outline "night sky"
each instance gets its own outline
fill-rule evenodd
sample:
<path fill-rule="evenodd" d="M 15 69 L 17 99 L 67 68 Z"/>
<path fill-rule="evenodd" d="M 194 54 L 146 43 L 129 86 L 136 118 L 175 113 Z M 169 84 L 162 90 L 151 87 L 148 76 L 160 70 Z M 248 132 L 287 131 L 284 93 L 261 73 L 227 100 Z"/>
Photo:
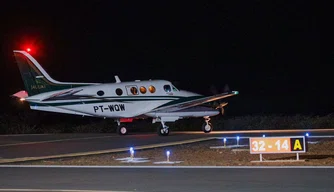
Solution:
<path fill-rule="evenodd" d="M 222 93 L 225 83 L 233 90 L 238 90 L 240 95 L 226 100 L 229 104 L 226 110 L 226 115 L 277 114 L 309 114 L 320 115 L 332 113 L 334 108 L 333 73 L 333 32 L 331 28 L 333 17 L 329 5 L 306 1 L 227 1 L 190 1 L 179 3 L 167 1 L 92 1 L 88 3 L 69 1 L 13 1 L 9 3 L 1 4 L 0 12 L 1 20 L 1 91 L 1 112 L 16 108 L 9 95 L 24 89 L 18 68 L 12 56 L 12 49 L 22 49 L 29 45 L 33 48 L 33 55 L 54 79 L 61 81 L 94 82 L 114 82 L 114 75 L 118 75 L 122 81 L 154 79 L 164 79 L 172 81 L 178 88 L 196 92 L 206 95 L 212 94 L 209 87 L 214 86 Z"/>

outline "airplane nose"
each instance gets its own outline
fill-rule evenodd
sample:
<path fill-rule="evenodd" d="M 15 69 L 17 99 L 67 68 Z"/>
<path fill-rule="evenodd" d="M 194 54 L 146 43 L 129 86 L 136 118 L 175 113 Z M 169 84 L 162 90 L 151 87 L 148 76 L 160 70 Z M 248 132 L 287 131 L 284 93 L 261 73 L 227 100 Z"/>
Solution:
<path fill-rule="evenodd" d="M 220 112 L 219 110 L 214 110 L 216 111 L 207 111 L 207 116 L 215 116 L 221 113 Z"/>

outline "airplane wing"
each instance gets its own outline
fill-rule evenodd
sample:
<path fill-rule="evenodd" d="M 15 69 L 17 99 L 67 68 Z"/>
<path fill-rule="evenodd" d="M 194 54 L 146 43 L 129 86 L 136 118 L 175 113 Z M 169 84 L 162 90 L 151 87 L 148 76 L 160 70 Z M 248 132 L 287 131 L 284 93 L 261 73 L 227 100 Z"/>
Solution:
<path fill-rule="evenodd" d="M 238 91 L 234 91 L 230 92 L 227 92 L 211 96 L 206 96 L 208 97 L 202 96 L 204 97 L 198 98 L 198 97 L 192 100 L 188 100 L 188 99 L 182 102 L 183 101 L 173 104 L 168 104 L 164 106 L 159 107 L 153 110 L 152 112 L 158 112 L 156 111 L 163 112 L 161 111 L 167 112 L 176 111 L 192 107 L 215 101 L 219 100 L 239 94 L 238 93 Z"/>

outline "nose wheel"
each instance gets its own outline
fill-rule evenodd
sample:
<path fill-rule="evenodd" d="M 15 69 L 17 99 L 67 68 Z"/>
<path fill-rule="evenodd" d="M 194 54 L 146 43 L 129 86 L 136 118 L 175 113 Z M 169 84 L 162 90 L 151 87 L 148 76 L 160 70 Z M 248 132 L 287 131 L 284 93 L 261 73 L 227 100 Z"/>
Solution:
<path fill-rule="evenodd" d="M 210 122 L 210 118 L 208 117 L 204 117 L 205 121 L 202 126 L 202 129 L 204 133 L 208 133 L 212 131 L 213 129 L 213 127 L 211 123 Z"/>

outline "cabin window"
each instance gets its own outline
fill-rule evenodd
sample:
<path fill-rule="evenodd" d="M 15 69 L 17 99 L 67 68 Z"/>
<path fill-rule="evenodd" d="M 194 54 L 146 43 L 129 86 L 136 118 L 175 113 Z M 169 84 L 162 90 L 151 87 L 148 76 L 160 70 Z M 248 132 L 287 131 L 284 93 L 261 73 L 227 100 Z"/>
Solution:
<path fill-rule="evenodd" d="M 171 86 L 169 85 L 164 85 L 164 87 L 163 87 L 166 92 L 171 92 Z"/>
<path fill-rule="evenodd" d="M 100 90 L 97 92 L 98 97 L 99 96 L 103 96 L 104 95 L 104 91 Z"/>
<path fill-rule="evenodd" d="M 138 91 L 136 87 L 131 87 L 130 90 L 133 95 L 137 95 L 138 93 Z"/>
<path fill-rule="evenodd" d="M 155 87 L 151 85 L 150 87 L 149 85 L 149 90 L 152 94 L 153 93 L 156 91 Z"/>
<path fill-rule="evenodd" d="M 145 94 L 147 90 L 145 90 L 147 89 L 143 86 L 140 87 L 140 92 L 143 94 Z"/>
<path fill-rule="evenodd" d="M 123 93 L 122 89 L 118 88 L 115 90 L 115 91 L 118 96 L 121 96 Z"/>
<path fill-rule="evenodd" d="M 126 85 L 126 90 L 128 95 L 138 95 L 139 94 L 137 86 L 133 85 L 128 85 L 127 87 Z"/>

